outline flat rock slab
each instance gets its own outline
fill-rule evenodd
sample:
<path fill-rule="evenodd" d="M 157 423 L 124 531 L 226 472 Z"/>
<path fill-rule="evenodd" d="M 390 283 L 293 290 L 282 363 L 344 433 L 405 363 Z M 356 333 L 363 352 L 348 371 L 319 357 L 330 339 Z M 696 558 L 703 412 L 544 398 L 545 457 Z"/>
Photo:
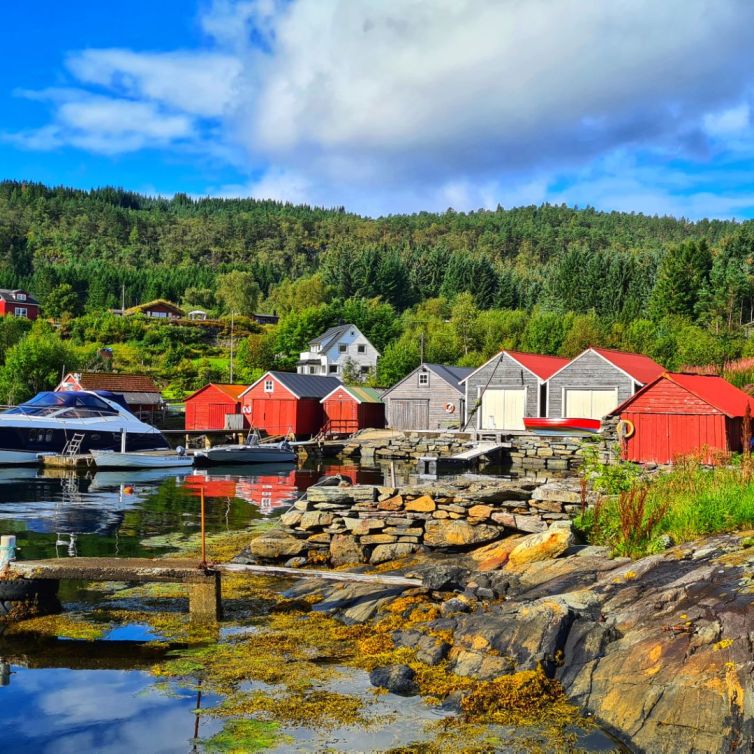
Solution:
<path fill-rule="evenodd" d="M 13 561 L 9 567 L 11 572 L 26 578 L 66 579 L 88 581 L 177 582 L 182 583 L 204 583 L 215 578 L 217 572 L 211 569 L 201 567 L 198 560 L 180 559 L 111 558 L 76 557 L 43 560 L 39 561 Z"/>

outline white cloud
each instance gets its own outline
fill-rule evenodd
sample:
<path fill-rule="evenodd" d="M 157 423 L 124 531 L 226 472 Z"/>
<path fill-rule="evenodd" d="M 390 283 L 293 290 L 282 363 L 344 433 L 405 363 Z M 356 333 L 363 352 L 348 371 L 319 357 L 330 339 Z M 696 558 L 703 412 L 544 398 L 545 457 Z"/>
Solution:
<path fill-rule="evenodd" d="M 675 196 L 698 193 L 698 204 L 723 213 L 738 209 L 741 196 L 683 182 L 683 172 L 666 166 L 675 160 L 704 164 L 721 157 L 754 160 L 749 103 L 753 87 L 754 5 L 746 0 L 615 0 L 599 3 L 564 0 L 215 0 L 199 19 L 208 39 L 204 49 L 158 52 L 92 48 L 69 55 L 67 70 L 88 93 L 55 98 L 53 124 L 11 138 L 31 149 L 52 149 L 63 143 L 105 153 L 168 145 L 208 152 L 250 177 L 219 190 L 288 200 L 341 205 L 371 213 L 420 209 L 495 207 L 553 199 L 582 203 L 586 190 L 601 191 L 586 200 L 598 206 L 693 206 Z M 656 165 L 661 188 L 647 189 L 638 154 Z M 630 165 L 614 155 L 637 155 Z"/>
<path fill-rule="evenodd" d="M 51 90 L 45 93 L 36 93 L 34 98 L 53 100 L 57 106 L 54 122 L 42 128 L 4 136 L 4 140 L 10 140 L 27 149 L 51 150 L 65 145 L 103 154 L 116 154 L 135 151 L 148 147 L 163 146 L 191 138 L 194 133 L 193 121 L 188 115 L 180 113 L 166 113 L 155 103 L 136 101 L 93 95 L 83 91 L 69 90 Z"/>
<path fill-rule="evenodd" d="M 69 56 L 67 66 L 81 83 L 98 85 L 119 92 L 128 97 L 158 102 L 162 105 L 189 114 L 217 118 L 232 109 L 236 98 L 235 83 L 241 70 L 241 62 L 232 56 L 223 54 L 187 52 L 165 53 L 141 53 L 120 49 L 90 49 Z"/>

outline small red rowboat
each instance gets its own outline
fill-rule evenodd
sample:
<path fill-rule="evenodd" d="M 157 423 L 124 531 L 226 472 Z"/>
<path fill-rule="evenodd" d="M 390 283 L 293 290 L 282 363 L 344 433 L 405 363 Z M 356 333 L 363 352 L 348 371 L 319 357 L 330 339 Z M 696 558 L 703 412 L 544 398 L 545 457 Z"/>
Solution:
<path fill-rule="evenodd" d="M 524 418 L 524 424 L 526 429 L 537 434 L 550 435 L 578 435 L 599 432 L 601 425 L 601 421 L 599 420 L 584 418 L 567 418 L 561 419 L 535 418 Z"/>

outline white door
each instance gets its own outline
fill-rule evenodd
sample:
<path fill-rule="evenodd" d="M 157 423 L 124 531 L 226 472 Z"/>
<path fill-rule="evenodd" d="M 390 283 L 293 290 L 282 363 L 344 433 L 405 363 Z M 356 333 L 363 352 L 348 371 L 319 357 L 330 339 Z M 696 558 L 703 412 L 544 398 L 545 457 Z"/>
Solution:
<path fill-rule="evenodd" d="M 526 395 L 526 389 L 488 389 L 482 394 L 480 424 L 480 429 L 515 430 L 524 430 L 523 419 L 525 415 Z"/>
<path fill-rule="evenodd" d="M 618 405 L 618 392 L 616 387 L 608 389 L 566 389 L 564 418 L 582 418 L 601 419 L 615 409 Z"/>

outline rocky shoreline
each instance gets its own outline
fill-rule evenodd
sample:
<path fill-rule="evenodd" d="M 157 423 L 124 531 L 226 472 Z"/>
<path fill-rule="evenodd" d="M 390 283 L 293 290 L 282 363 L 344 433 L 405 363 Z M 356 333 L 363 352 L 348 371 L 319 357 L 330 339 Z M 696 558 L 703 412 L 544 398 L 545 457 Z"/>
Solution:
<path fill-rule="evenodd" d="M 633 751 L 660 752 L 754 751 L 754 539 L 748 534 L 729 534 L 681 545 L 636 561 L 612 557 L 605 549 L 577 544 L 568 519 L 581 505 L 572 496 L 581 493 L 574 484 L 490 485 L 473 482 L 464 487 L 437 486 L 401 490 L 356 487 L 320 488 L 287 515 L 287 526 L 251 541 L 251 558 L 288 558 L 294 564 L 329 562 L 368 572 L 370 568 L 422 578 L 424 587 L 409 592 L 363 584 L 340 586 L 303 578 L 287 593 L 292 597 L 319 594 L 317 607 L 350 624 L 377 621 L 385 607 L 406 604 L 402 623 L 389 635 L 396 653 L 409 650 L 416 660 L 461 678 L 489 681 L 535 670 L 558 682 L 569 699 Z M 372 672 L 373 683 L 403 694 L 416 693 L 411 670 L 404 662 L 386 662 Z M 510 526 L 511 519 L 498 516 L 538 517 L 534 533 Z M 458 707 L 463 703 L 463 691 L 444 699 L 446 705 Z M 420 619 L 416 620 L 416 603 L 421 603 Z"/>

